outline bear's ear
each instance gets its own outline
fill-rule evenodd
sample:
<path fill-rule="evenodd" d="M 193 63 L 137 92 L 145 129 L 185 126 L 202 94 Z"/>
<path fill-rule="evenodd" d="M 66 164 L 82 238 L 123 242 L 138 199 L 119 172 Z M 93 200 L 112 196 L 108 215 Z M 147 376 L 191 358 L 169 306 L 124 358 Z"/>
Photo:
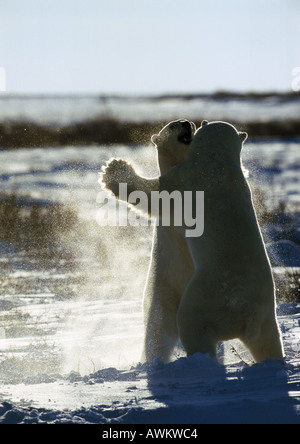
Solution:
<path fill-rule="evenodd" d="M 151 141 L 154 145 L 158 145 L 160 137 L 159 138 L 159 134 L 154 134 L 153 136 L 152 134 Z"/>
<path fill-rule="evenodd" d="M 245 142 L 248 137 L 248 134 L 245 132 L 239 132 L 239 136 L 242 142 Z"/>
<path fill-rule="evenodd" d="M 201 124 L 201 127 L 203 127 L 207 125 L 208 123 L 208 121 L 207 120 L 203 120 Z"/>

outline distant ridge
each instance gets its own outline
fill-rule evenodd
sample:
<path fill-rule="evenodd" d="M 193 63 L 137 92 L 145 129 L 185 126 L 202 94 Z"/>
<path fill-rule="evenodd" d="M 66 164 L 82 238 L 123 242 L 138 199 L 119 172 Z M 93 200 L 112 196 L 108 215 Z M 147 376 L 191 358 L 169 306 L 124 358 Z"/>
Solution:
<path fill-rule="evenodd" d="M 97 98 L 101 101 L 113 99 L 116 100 L 138 100 L 159 101 L 172 99 L 183 100 L 205 99 L 218 100 L 234 99 L 249 100 L 260 100 L 272 98 L 276 98 L 283 101 L 287 100 L 300 99 L 300 92 L 288 91 L 284 92 L 272 91 L 248 91 L 242 92 L 221 90 L 210 93 L 192 92 L 174 93 L 140 94 L 124 94 L 114 93 L 110 94 L 100 93 L 91 93 L 83 94 L 85 93 L 49 94 L 38 93 L 32 94 L 2 92 L 0 95 L 0 100 L 9 98 L 26 99 L 30 98 L 37 99 L 41 99 L 51 98 L 53 99 L 86 97 Z"/>

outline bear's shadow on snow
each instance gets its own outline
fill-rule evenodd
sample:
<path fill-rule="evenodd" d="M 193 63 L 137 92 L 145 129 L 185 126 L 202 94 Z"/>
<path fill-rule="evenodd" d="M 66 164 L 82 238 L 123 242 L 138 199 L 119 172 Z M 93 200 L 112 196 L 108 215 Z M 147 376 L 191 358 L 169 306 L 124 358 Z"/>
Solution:
<path fill-rule="evenodd" d="M 289 376 L 293 371 L 292 367 L 283 360 L 269 360 L 250 366 L 242 363 L 226 366 L 216 363 L 207 355 L 197 353 L 187 358 L 182 358 L 168 364 L 164 364 L 160 361 L 156 360 L 149 364 L 147 369 L 148 387 L 155 401 L 162 404 L 159 415 L 154 416 L 161 418 L 161 423 L 218 424 L 300 424 L 300 419 L 296 412 L 297 400 L 289 396 L 290 385 Z M 151 413 L 147 420 L 151 421 Z"/>

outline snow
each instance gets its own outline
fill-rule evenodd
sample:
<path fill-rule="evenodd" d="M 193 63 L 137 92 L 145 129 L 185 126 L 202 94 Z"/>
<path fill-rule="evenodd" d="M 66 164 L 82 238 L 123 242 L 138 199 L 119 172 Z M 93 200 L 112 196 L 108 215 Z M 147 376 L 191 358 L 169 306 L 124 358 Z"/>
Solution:
<path fill-rule="evenodd" d="M 91 119 L 104 119 L 109 118 L 130 122 L 168 121 L 184 117 L 188 119 L 226 120 L 235 122 L 237 119 L 244 122 L 254 120 L 262 121 L 275 120 L 292 120 L 299 114 L 300 104 L 299 98 L 284 100 L 278 96 L 258 99 L 229 97 L 217 100 L 208 96 L 190 98 L 188 101 L 183 98 L 161 98 L 157 100 L 150 98 L 123 97 L 71 96 L 50 97 L 44 96 L 15 96 L 2 94 L 0 98 L 0 121 L 31 121 L 42 124 L 65 125 Z"/>
<path fill-rule="evenodd" d="M 196 354 L 188 358 L 181 358 L 169 364 L 164 364 L 158 361 L 145 365 L 138 365 L 126 370 L 119 370 L 110 367 L 82 377 L 75 373 L 59 380 L 54 381 L 42 375 L 34 380 L 6 387 L 2 396 L 15 399 L 14 404 L 6 403 L 0 408 L 1 422 L 44 423 L 64 423 L 131 424 L 164 424 L 271 423 L 300 424 L 300 407 L 299 403 L 300 391 L 299 380 L 300 360 L 288 357 L 282 361 L 270 360 L 258 365 L 248 366 L 241 362 L 224 366 L 213 362 L 208 356 Z M 293 317 L 295 327 L 288 328 L 289 321 L 281 318 L 281 324 L 285 332 L 285 339 L 290 339 L 295 333 L 299 335 L 300 313 Z"/>
<path fill-rule="evenodd" d="M 282 240 L 280 241 L 270 243 L 272 244 L 267 244 L 267 251 L 271 262 L 274 267 L 278 267 L 282 266 L 289 267 L 295 267 L 300 268 L 300 251 L 298 246 L 293 242 L 286 240 Z"/>
<path fill-rule="evenodd" d="M 219 346 L 219 363 L 214 362 L 207 356 L 199 354 L 186 358 L 179 348 L 175 361 L 165 365 L 158 361 L 141 365 L 139 360 L 143 338 L 143 330 L 141 297 L 146 276 L 151 246 L 151 228 L 145 227 L 121 235 L 115 227 L 111 231 L 89 232 L 76 245 L 77 271 L 70 271 L 58 263 L 47 269 L 34 266 L 7 244 L 0 243 L 0 277 L 4 283 L 0 297 L 0 423 L 65 423 L 118 425 L 139 424 L 295 423 L 300 424 L 300 303 L 278 303 L 278 316 L 287 358 L 281 361 L 271 360 L 253 366 L 250 356 L 239 341 L 231 341 Z M 84 148 L 78 147 L 0 151 L 1 185 L 4 190 L 18 190 L 19 194 L 45 201 L 67 201 L 77 207 L 84 226 L 97 218 L 97 171 L 112 156 L 123 157 L 138 165 L 144 176 L 156 175 L 155 150 L 143 145 L 132 150 L 124 146 L 110 148 L 93 146 Z M 271 143 L 250 143 L 245 147 L 244 164 L 250 169 L 251 180 L 266 190 L 270 202 L 282 199 L 294 206 L 299 199 L 299 145 L 294 142 L 278 142 Z M 278 250 L 274 265 L 283 247 L 292 253 L 292 262 L 286 266 L 298 266 L 297 245 L 286 239 L 269 243 Z M 104 248 L 99 253 L 94 244 L 98 235 Z M 114 246 L 107 257 L 106 245 Z M 273 269 L 278 273 L 285 272 L 280 261 L 280 269 Z M 7 335 L 7 324 L 11 331 Z"/>

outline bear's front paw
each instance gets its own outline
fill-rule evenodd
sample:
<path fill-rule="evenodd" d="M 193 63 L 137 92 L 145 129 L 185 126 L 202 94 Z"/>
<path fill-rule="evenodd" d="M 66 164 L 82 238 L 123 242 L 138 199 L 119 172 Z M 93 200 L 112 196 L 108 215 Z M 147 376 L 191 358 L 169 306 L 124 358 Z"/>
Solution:
<path fill-rule="evenodd" d="M 130 187 L 131 187 L 136 178 L 136 174 L 134 168 L 129 164 L 125 161 L 121 159 L 112 159 L 105 168 L 104 166 L 99 182 L 105 186 L 103 187 L 113 192 L 118 198 L 119 194 L 119 183 L 126 183 Z"/>

